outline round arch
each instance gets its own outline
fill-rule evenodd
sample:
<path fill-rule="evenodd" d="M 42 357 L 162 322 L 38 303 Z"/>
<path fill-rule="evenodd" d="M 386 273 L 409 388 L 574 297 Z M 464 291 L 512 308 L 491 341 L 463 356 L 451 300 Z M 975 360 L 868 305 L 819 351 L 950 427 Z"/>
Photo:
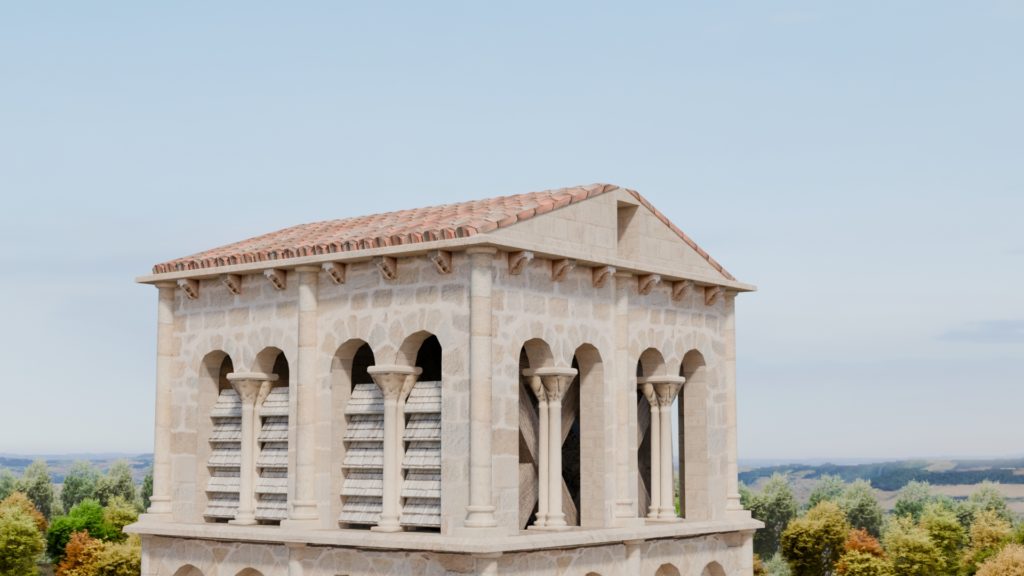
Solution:
<path fill-rule="evenodd" d="M 679 374 L 687 379 L 679 396 L 677 410 L 678 424 L 678 455 L 680 511 L 685 518 L 693 520 L 705 520 L 709 518 L 708 504 L 711 500 L 705 471 L 710 469 L 710 460 L 708 450 L 708 403 L 709 395 L 706 363 L 703 354 L 698 350 L 692 349 L 684 355 Z"/>
<path fill-rule="evenodd" d="M 552 366 L 554 365 L 554 358 L 549 344 L 545 340 L 538 338 L 533 338 L 525 342 L 522 348 L 521 355 L 521 364 L 524 353 L 528 363 L 526 367 L 533 369 Z"/>
<path fill-rule="evenodd" d="M 197 568 L 190 564 L 183 566 L 174 572 L 173 576 L 204 576 L 202 572 Z"/>
<path fill-rule="evenodd" d="M 190 428 L 195 430 L 196 454 L 194 475 L 195 481 L 196 521 L 224 521 L 224 518 L 206 517 L 210 499 L 207 489 L 211 476 L 211 471 L 208 465 L 213 451 L 211 439 L 214 435 L 214 423 L 212 412 L 222 392 L 232 395 L 233 389 L 226 376 L 235 370 L 231 356 L 223 350 L 215 350 L 206 354 L 201 360 L 197 376 L 197 405 L 195 410 L 186 410 L 186 416 L 191 422 Z"/>
<path fill-rule="evenodd" d="M 340 345 L 331 360 L 330 379 L 330 413 L 327 419 L 330 423 L 331 435 L 331 463 L 340 463 L 345 461 L 347 450 L 345 438 L 352 420 L 346 412 L 355 385 L 373 384 L 373 380 L 366 369 L 376 364 L 375 352 L 368 342 L 359 338 L 352 338 Z M 341 522 L 343 503 L 342 493 L 346 475 L 342 465 L 332 465 L 330 470 L 331 486 L 331 517 Z"/>
<path fill-rule="evenodd" d="M 643 351 L 639 357 L 637 367 L 637 372 L 636 376 L 640 377 L 645 376 L 651 376 L 664 374 L 666 365 L 663 354 L 656 348 L 651 347 Z"/>
<path fill-rule="evenodd" d="M 711 562 L 702 570 L 701 576 L 726 576 L 726 573 L 724 569 L 719 563 L 715 562 Z"/>
<path fill-rule="evenodd" d="M 664 563 L 655 571 L 655 576 L 681 576 L 679 569 L 674 565 L 670 563 Z"/>
<path fill-rule="evenodd" d="M 245 568 L 236 574 L 236 576 L 263 576 L 263 573 L 253 568 Z"/>
<path fill-rule="evenodd" d="M 613 441 L 605 436 L 611 427 L 605 418 L 606 385 L 603 361 L 600 352 L 593 344 L 585 343 L 574 350 L 573 365 L 578 371 L 574 385 L 577 416 L 570 430 L 570 436 L 576 435 L 575 453 L 576 486 L 577 491 L 574 495 L 579 512 L 579 525 L 585 527 L 600 527 L 606 524 L 604 500 L 605 488 L 602 482 L 606 465 L 606 447 Z M 570 461 L 563 454 L 563 468 Z"/>

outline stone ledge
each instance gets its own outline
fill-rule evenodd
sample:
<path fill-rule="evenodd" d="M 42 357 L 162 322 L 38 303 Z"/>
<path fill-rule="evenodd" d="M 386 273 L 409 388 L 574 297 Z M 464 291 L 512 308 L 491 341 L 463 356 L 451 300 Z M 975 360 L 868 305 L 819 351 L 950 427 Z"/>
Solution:
<path fill-rule="evenodd" d="M 578 528 L 557 532 L 524 532 L 514 535 L 493 536 L 493 532 L 481 537 L 453 536 L 412 532 L 403 532 L 399 536 L 362 530 L 282 528 L 278 526 L 231 526 L 220 524 L 199 524 L 140 521 L 126 527 L 125 532 L 148 536 L 174 537 L 191 539 L 278 544 L 304 544 L 316 546 L 341 547 L 384 550 L 424 551 L 469 554 L 490 554 L 607 545 L 647 540 L 692 538 L 720 534 L 733 534 L 762 528 L 763 524 L 757 520 L 687 521 L 670 524 L 650 524 L 636 527 Z"/>

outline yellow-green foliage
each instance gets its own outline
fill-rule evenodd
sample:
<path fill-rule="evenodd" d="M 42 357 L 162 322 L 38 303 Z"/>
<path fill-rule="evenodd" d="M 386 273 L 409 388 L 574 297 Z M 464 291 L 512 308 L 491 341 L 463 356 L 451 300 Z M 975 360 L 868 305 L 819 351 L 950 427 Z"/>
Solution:
<path fill-rule="evenodd" d="M 104 522 L 108 524 L 112 529 L 110 540 L 120 541 L 125 539 L 126 535 L 122 531 L 125 526 L 134 522 L 138 519 L 138 511 L 134 504 L 129 502 L 120 496 L 114 496 L 104 509 L 103 514 Z"/>
<path fill-rule="evenodd" d="M 34 517 L 19 505 L 0 506 L 0 576 L 33 576 L 37 574 L 36 563 L 45 546 L 45 541 Z"/>
<path fill-rule="evenodd" d="M 827 576 L 832 574 L 836 563 L 844 552 L 844 546 L 850 527 L 842 510 L 835 503 L 824 501 L 809 510 L 805 516 L 793 520 L 782 534 L 781 541 L 782 553 L 791 567 L 793 576 Z"/>
<path fill-rule="evenodd" d="M 993 510 L 985 510 L 976 514 L 970 530 L 970 544 L 963 556 L 962 566 L 964 574 L 971 575 L 976 573 L 980 565 L 993 556 L 1005 545 L 1010 542 L 1013 532 L 1011 524 L 1001 516 L 1000 512 Z"/>
<path fill-rule="evenodd" d="M 977 572 L 977 576 L 1024 576 L 1024 545 L 1015 544 L 1011 544 L 1004 547 L 999 553 L 982 564 Z"/>
<path fill-rule="evenodd" d="M 896 574 L 900 576 L 934 576 L 946 574 L 952 571 L 951 567 L 947 567 L 942 551 L 934 543 L 925 529 L 914 523 L 912 516 L 908 515 L 896 518 L 887 525 L 883 538 L 884 546 Z"/>
<path fill-rule="evenodd" d="M 939 503 L 929 503 L 925 507 L 921 516 L 920 525 L 927 533 L 932 542 L 942 553 L 945 565 L 950 572 L 958 565 L 962 549 L 965 542 L 966 534 L 957 517 L 956 513 L 950 508 Z"/>
<path fill-rule="evenodd" d="M 887 558 L 882 557 L 866 552 L 858 550 L 845 552 L 836 565 L 836 573 L 845 576 L 895 576 L 891 564 Z"/>

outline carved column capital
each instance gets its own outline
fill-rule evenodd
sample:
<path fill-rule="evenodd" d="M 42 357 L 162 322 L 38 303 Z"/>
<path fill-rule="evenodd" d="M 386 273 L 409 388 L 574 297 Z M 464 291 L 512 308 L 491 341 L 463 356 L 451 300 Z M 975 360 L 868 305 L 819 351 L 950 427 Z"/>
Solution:
<path fill-rule="evenodd" d="M 377 365 L 366 368 L 369 374 L 381 390 L 385 400 L 405 401 L 422 370 L 420 367 L 395 365 Z"/>
<path fill-rule="evenodd" d="M 259 372 L 234 372 L 227 375 L 228 380 L 236 391 L 243 403 L 255 403 L 260 393 L 264 383 L 269 384 L 278 380 L 279 375 Z"/>
<path fill-rule="evenodd" d="M 542 403 L 547 402 L 547 396 L 540 376 L 536 374 L 536 371 L 531 369 L 525 369 L 521 372 L 525 378 L 530 389 L 534 394 L 538 401 Z"/>
<path fill-rule="evenodd" d="M 546 367 L 534 370 L 534 374 L 540 377 L 543 384 L 546 395 L 549 402 L 560 402 L 571 385 L 578 372 L 576 369 L 563 367 Z"/>

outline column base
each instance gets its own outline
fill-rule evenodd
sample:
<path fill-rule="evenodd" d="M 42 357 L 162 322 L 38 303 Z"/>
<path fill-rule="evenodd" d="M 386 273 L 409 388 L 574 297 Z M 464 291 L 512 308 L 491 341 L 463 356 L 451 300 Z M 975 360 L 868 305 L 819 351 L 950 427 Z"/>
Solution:
<path fill-rule="evenodd" d="M 258 524 L 253 514 L 248 514 L 246 515 L 239 515 L 234 519 L 228 521 L 228 524 L 233 525 L 248 526 Z"/>
<path fill-rule="evenodd" d="M 160 516 L 169 516 L 173 512 L 170 498 L 155 498 L 151 498 L 151 505 L 145 515 Z"/>
<path fill-rule="evenodd" d="M 496 527 L 497 523 L 494 514 L 495 506 L 484 506 L 470 505 L 466 507 L 467 511 L 467 515 L 463 525 L 470 528 L 489 528 Z"/>
<path fill-rule="evenodd" d="M 403 531 L 403 527 L 399 524 L 398 518 L 388 518 L 386 519 L 382 518 L 378 525 L 370 527 L 371 531 L 388 533 L 399 532 Z"/>

